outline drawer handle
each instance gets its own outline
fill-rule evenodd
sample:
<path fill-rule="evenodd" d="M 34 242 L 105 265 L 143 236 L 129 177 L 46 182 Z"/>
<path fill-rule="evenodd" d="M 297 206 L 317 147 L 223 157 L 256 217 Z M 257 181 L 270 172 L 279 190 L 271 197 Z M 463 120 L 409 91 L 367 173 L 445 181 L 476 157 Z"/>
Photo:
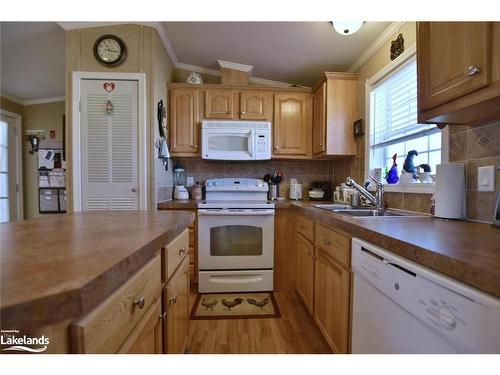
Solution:
<path fill-rule="evenodd" d="M 476 75 L 476 74 L 480 73 L 480 69 L 478 67 L 474 66 L 470 66 L 468 69 L 467 74 L 470 76 Z"/>
<path fill-rule="evenodd" d="M 241 114 L 244 115 L 247 113 L 244 111 L 242 111 Z"/>
<path fill-rule="evenodd" d="M 146 297 L 142 296 L 141 297 L 133 301 L 134 306 L 136 306 L 140 309 L 144 308 L 145 304 L 145 298 Z"/>
<path fill-rule="evenodd" d="M 329 240 L 325 239 L 324 242 L 325 245 L 331 245 L 331 242 Z"/>
<path fill-rule="evenodd" d="M 159 315 L 160 320 L 161 319 L 165 319 L 167 315 L 166 311 L 165 313 L 164 311 L 163 313 Z"/>
<path fill-rule="evenodd" d="M 169 302 L 175 304 L 177 301 L 177 296 L 173 296 L 175 297 L 171 297 L 169 300 Z"/>
<path fill-rule="evenodd" d="M 183 248 L 179 249 L 178 254 L 180 256 L 186 252 L 186 251 L 185 247 L 181 247 Z"/>

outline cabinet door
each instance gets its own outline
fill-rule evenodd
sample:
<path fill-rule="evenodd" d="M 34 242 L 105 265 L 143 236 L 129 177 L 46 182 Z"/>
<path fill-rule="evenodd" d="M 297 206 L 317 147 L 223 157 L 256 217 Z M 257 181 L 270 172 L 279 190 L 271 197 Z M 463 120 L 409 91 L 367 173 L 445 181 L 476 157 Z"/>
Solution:
<path fill-rule="evenodd" d="M 234 94 L 232 90 L 223 90 L 215 89 L 213 90 L 207 90 L 205 93 L 205 118 L 210 119 L 232 119 L 236 115 L 234 109 L 234 103 L 233 94 Z"/>
<path fill-rule="evenodd" d="M 199 152 L 198 133 L 199 135 L 199 91 L 195 89 L 186 89 L 170 89 L 170 122 L 169 126 L 170 130 L 170 153 L 182 156 L 197 156 Z"/>
<path fill-rule="evenodd" d="M 313 154 L 315 155 L 323 153 L 326 151 L 326 117 L 325 119 L 326 111 L 326 81 L 321 87 L 317 89 L 313 96 Z"/>
<path fill-rule="evenodd" d="M 162 328 L 161 307 L 161 299 L 159 298 L 149 309 L 145 316 L 138 324 L 127 340 L 120 349 L 118 353 L 131 354 L 160 354 L 163 352 L 162 343 Z"/>
<path fill-rule="evenodd" d="M 293 157 L 306 158 L 310 156 L 311 126 L 310 108 L 311 104 L 311 95 L 304 93 L 275 93 L 274 110 L 273 139 L 273 156 L 280 157 Z"/>
<path fill-rule="evenodd" d="M 348 353 L 349 329 L 350 280 L 350 271 L 339 264 L 319 250 L 315 265 L 314 302 L 314 319 L 332 350 L 338 353 Z"/>
<path fill-rule="evenodd" d="M 263 91 L 265 92 L 249 90 L 247 91 L 242 91 L 240 95 L 240 118 L 250 120 L 272 120 L 272 94 L 268 92 Z"/>
<path fill-rule="evenodd" d="M 491 57 L 491 25 L 486 22 L 419 22 L 417 47 L 419 98 L 419 110 L 429 109 L 452 100 L 488 85 L 490 81 Z"/>
<path fill-rule="evenodd" d="M 297 243 L 296 247 L 297 261 L 296 290 L 308 310 L 312 315 L 313 309 L 313 298 L 314 276 L 314 263 L 313 259 L 314 255 L 314 246 L 300 234 L 296 233 L 296 239 Z"/>
<path fill-rule="evenodd" d="M 165 352 L 171 354 L 182 354 L 185 350 L 189 332 L 189 305 L 188 301 L 189 295 L 189 261 L 187 256 L 169 281 L 163 292 L 163 311 L 166 312 L 166 323 L 164 326 L 164 336 Z"/>

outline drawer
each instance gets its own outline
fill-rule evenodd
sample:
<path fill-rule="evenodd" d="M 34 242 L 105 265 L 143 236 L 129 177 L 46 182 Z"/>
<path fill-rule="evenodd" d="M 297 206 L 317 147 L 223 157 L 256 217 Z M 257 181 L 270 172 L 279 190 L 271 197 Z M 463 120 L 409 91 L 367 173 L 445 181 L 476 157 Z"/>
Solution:
<path fill-rule="evenodd" d="M 316 223 L 316 239 L 315 243 L 316 247 L 320 248 L 327 254 L 336 260 L 340 263 L 349 268 L 350 266 L 350 238 L 336 232 L 322 225 Z"/>
<path fill-rule="evenodd" d="M 140 270 L 100 305 L 83 318 L 72 324 L 71 331 L 73 350 L 79 353 L 116 353 L 139 321 L 161 294 L 162 285 L 161 280 L 161 258 L 159 254 Z M 143 305 L 138 303 L 143 300 Z"/>
<path fill-rule="evenodd" d="M 186 255 L 189 250 L 189 230 L 186 228 L 182 233 L 166 246 L 166 247 L 163 251 L 163 268 L 162 281 L 166 282 L 173 274 Z"/>
<path fill-rule="evenodd" d="M 311 242 L 314 242 L 314 222 L 311 220 L 305 217 L 301 216 L 296 216 L 296 228 L 297 232 L 301 233 L 303 236 Z"/>

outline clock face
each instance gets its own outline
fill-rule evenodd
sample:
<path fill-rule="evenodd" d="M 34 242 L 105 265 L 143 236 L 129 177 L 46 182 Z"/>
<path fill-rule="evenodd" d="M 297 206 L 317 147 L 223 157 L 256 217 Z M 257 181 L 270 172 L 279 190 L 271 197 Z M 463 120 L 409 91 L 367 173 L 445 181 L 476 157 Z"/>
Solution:
<path fill-rule="evenodd" d="M 108 65 L 116 65 L 124 59 L 125 55 L 125 46 L 122 41 L 118 38 L 113 36 L 103 36 L 96 41 L 94 48 L 95 57 L 102 63 Z"/>

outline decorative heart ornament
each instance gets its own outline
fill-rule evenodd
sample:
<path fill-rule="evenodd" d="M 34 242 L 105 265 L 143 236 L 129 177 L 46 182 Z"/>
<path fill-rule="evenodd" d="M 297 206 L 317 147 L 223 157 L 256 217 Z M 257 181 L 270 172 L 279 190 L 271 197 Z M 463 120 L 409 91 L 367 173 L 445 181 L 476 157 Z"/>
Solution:
<path fill-rule="evenodd" d="M 107 82 L 103 84 L 104 89 L 109 93 L 110 92 L 114 90 L 115 86 L 115 84 L 111 82 Z"/>

